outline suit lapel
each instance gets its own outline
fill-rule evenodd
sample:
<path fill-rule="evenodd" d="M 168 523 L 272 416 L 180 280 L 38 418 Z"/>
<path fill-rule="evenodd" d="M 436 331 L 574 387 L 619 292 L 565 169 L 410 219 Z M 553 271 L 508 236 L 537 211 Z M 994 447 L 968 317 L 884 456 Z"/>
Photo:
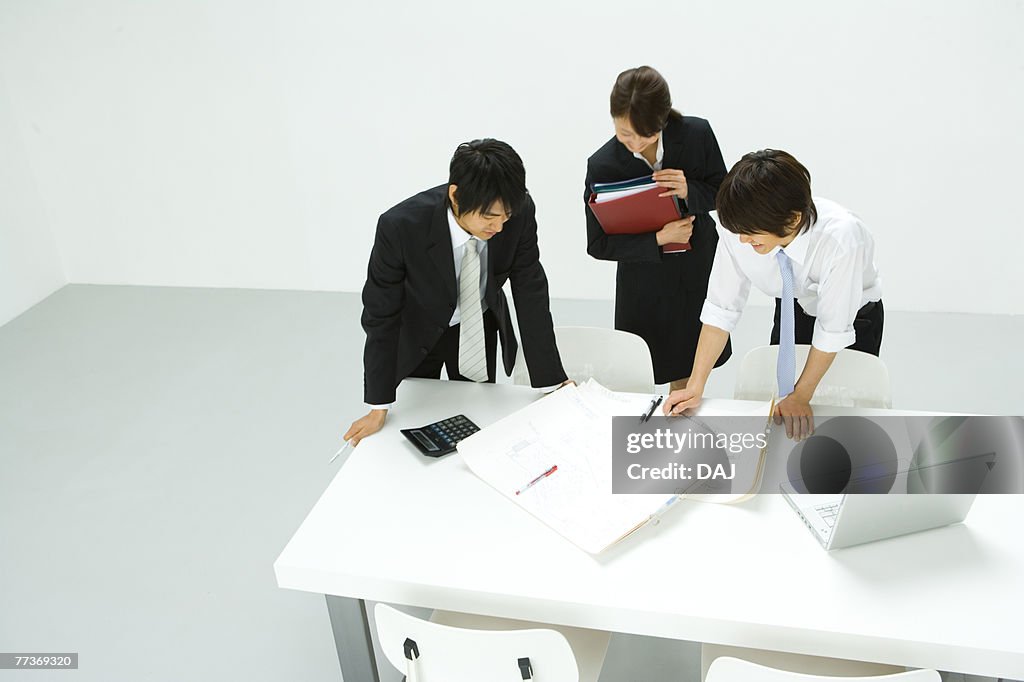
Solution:
<path fill-rule="evenodd" d="M 681 169 L 682 165 L 684 146 L 681 137 L 677 136 L 673 122 L 670 122 L 663 133 L 664 141 L 664 153 L 662 167 L 668 169 Z"/>
<path fill-rule="evenodd" d="M 494 307 L 496 300 L 496 268 L 495 264 L 498 250 L 501 249 L 504 242 L 501 238 L 506 234 L 504 231 L 490 238 L 487 243 L 487 265 L 486 282 L 484 298 L 488 305 Z"/>
<path fill-rule="evenodd" d="M 678 128 L 683 124 L 677 120 L 671 119 L 662 133 L 664 150 L 662 165 L 663 169 L 682 169 L 685 148 L 682 139 L 682 131 Z M 677 207 L 682 214 L 688 211 L 685 200 L 675 197 Z"/>
<path fill-rule="evenodd" d="M 625 179 L 630 179 L 650 175 L 652 171 L 643 160 L 637 158 L 627 149 L 622 144 L 616 145 L 616 153 L 618 157 L 619 165 L 627 171 Z"/>
<path fill-rule="evenodd" d="M 449 301 L 457 301 L 458 291 L 455 275 L 455 268 L 451 237 L 449 229 L 446 206 L 443 201 L 435 211 L 430 227 L 430 244 L 427 248 L 428 254 L 434 263 L 443 282 L 445 283 Z"/>

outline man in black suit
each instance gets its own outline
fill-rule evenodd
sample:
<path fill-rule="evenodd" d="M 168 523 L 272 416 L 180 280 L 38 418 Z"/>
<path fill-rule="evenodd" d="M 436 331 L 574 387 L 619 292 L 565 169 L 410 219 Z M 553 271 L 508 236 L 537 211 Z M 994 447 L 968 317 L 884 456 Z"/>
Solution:
<path fill-rule="evenodd" d="M 518 347 L 502 285 L 511 280 L 523 348 L 532 384 L 536 387 L 553 387 L 568 382 L 555 343 L 546 276 L 540 263 L 534 205 L 526 190 L 523 161 L 507 143 L 485 138 L 460 145 L 452 158 L 448 183 L 419 193 L 385 212 L 379 219 L 362 298 L 364 306 L 362 324 L 367 336 L 364 352 L 364 399 L 371 411 L 353 423 L 343 438 L 353 444 L 381 429 L 395 397 L 397 385 L 406 377 L 439 378 L 442 364 L 452 380 L 495 381 L 497 336 L 501 341 L 504 369 L 511 375 Z"/>

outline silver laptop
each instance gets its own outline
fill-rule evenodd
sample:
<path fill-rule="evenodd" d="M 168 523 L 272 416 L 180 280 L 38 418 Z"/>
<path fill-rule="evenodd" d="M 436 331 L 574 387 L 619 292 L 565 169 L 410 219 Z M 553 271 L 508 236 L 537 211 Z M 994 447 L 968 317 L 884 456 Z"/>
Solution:
<path fill-rule="evenodd" d="M 948 525 L 964 521 L 977 495 L 968 494 L 800 494 L 783 484 L 783 496 L 826 550 L 843 548 Z"/>
<path fill-rule="evenodd" d="M 838 549 L 957 523 L 965 519 L 986 476 L 995 464 L 996 452 L 987 452 L 945 461 L 937 461 L 915 466 L 912 462 L 911 435 L 902 419 L 894 419 L 885 421 L 884 428 L 891 445 L 895 471 L 888 474 L 871 465 L 850 471 L 846 490 L 862 491 L 851 494 L 826 494 L 805 492 L 813 487 L 800 480 L 794 485 L 786 479 L 779 487 L 787 501 L 826 550 Z M 923 480 L 957 481 L 956 494 L 933 494 L 912 492 L 921 489 L 910 482 Z M 889 494 L 870 494 L 875 491 Z"/>

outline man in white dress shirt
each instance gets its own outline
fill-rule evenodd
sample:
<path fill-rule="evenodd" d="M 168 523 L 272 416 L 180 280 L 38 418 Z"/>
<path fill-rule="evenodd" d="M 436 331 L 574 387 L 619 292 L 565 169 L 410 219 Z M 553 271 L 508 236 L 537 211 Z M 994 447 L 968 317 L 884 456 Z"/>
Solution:
<path fill-rule="evenodd" d="M 846 347 L 879 355 L 884 317 L 878 271 L 874 261 L 874 240 L 859 218 L 833 201 L 812 197 L 808 170 L 788 153 L 779 150 L 763 150 L 745 155 L 726 176 L 717 195 L 719 240 L 701 318 L 703 324 L 692 372 L 686 388 L 671 393 L 663 409 L 669 416 L 699 406 L 708 376 L 745 307 L 751 285 L 776 298 L 776 313 L 771 342 L 779 345 L 777 423 L 785 423 L 788 436 L 799 439 L 813 432 L 813 414 L 808 402 L 839 351 Z M 794 344 L 812 344 L 803 372 L 796 378 L 793 353 Z"/>

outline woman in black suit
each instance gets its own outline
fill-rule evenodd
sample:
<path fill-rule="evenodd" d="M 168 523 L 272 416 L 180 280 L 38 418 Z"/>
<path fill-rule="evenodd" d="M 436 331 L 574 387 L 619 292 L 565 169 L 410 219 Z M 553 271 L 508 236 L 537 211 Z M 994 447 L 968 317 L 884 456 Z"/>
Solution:
<path fill-rule="evenodd" d="M 615 328 L 640 335 L 648 344 L 652 357 L 656 384 L 671 383 L 671 391 L 685 387 L 701 328 L 699 317 L 707 291 L 707 286 L 718 239 L 714 221 L 709 214 L 715 207 L 715 194 L 727 171 L 716 139 L 706 119 L 682 115 L 672 107 L 668 84 L 652 67 L 642 66 L 619 74 L 609 100 L 616 134 L 588 159 L 584 204 L 589 200 L 594 183 L 611 182 L 652 175 L 667 194 L 675 195 L 686 208 L 685 217 L 669 223 L 656 232 L 633 235 L 606 235 L 589 207 L 585 208 L 587 217 L 588 253 L 596 259 L 617 261 Z M 663 253 L 662 245 L 689 241 L 692 250 L 675 253 Z M 732 354 L 729 342 L 714 366 L 722 365 Z"/>

